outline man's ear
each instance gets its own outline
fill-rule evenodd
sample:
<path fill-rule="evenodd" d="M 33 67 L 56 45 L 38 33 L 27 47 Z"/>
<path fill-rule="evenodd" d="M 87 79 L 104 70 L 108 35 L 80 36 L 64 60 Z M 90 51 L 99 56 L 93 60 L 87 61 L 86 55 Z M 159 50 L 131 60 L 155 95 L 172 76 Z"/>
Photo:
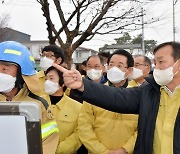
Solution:
<path fill-rule="evenodd" d="M 151 70 L 151 66 L 147 66 L 146 70 L 146 74 L 145 72 L 144 77 L 150 76 L 149 75 L 149 74 Z"/>
<path fill-rule="evenodd" d="M 126 72 L 126 77 L 127 77 L 132 74 L 133 70 L 133 67 L 129 67 Z"/>
<path fill-rule="evenodd" d="M 61 64 L 62 60 L 62 58 L 60 57 L 56 59 L 55 62 L 57 64 Z"/>

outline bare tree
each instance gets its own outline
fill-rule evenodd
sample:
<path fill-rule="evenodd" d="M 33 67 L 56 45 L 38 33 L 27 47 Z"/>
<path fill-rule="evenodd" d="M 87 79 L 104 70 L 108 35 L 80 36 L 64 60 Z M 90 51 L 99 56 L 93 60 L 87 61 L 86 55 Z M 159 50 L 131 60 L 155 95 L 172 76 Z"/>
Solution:
<path fill-rule="evenodd" d="M 142 3 L 136 0 L 73 0 L 69 1 L 55 0 L 51 3 L 47 0 L 37 0 L 42 7 L 43 15 L 46 19 L 47 28 L 49 41 L 50 44 L 55 44 L 57 39 L 61 47 L 65 53 L 67 62 L 68 62 L 69 66 L 72 60 L 71 58 L 73 51 L 85 41 L 89 41 L 97 34 L 101 35 L 108 34 L 116 34 L 121 33 L 126 30 L 127 31 L 136 29 L 140 28 L 141 24 L 139 20 L 142 15 L 141 8 Z M 52 19 L 53 17 L 50 9 L 54 6 L 58 14 L 59 18 L 59 21 L 54 21 Z M 62 36 L 65 34 L 66 37 L 64 41 Z M 69 4 L 65 7 L 64 7 L 63 3 Z M 71 11 L 67 13 L 67 7 Z M 60 20 L 60 27 L 57 27 Z"/>

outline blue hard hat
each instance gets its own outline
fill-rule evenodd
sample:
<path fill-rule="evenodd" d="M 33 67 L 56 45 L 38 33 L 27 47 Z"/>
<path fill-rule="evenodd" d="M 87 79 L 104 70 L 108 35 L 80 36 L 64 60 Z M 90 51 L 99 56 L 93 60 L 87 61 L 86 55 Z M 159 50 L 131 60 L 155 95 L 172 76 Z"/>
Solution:
<path fill-rule="evenodd" d="M 0 61 L 10 62 L 18 64 L 21 68 L 21 71 L 23 75 L 30 76 L 36 74 L 36 73 L 34 66 L 34 62 L 35 64 L 34 58 L 33 58 L 31 53 L 28 48 L 21 44 L 17 42 L 13 41 L 6 41 L 1 43 L 0 44 Z"/>

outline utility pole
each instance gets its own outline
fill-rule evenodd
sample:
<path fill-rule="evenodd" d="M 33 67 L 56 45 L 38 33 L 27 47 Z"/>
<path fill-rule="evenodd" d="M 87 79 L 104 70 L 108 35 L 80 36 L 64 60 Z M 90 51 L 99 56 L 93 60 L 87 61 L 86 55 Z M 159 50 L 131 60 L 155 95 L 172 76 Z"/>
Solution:
<path fill-rule="evenodd" d="M 142 50 L 144 53 L 145 55 L 145 50 L 144 37 L 144 14 L 143 7 L 141 8 L 142 18 Z"/>
<path fill-rule="evenodd" d="M 175 35 L 176 31 L 175 22 L 175 6 L 178 0 L 173 0 L 173 41 L 175 41 Z"/>

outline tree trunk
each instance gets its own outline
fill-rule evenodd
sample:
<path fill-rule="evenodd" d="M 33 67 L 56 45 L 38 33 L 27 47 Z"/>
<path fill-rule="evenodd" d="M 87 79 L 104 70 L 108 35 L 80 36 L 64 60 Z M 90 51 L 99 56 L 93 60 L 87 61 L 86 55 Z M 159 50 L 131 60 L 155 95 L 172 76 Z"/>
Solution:
<path fill-rule="evenodd" d="M 73 51 L 71 45 L 68 45 L 67 42 L 64 46 L 64 47 L 61 48 L 63 49 L 65 56 L 65 61 L 67 64 L 69 69 L 70 69 L 73 61 L 72 60 L 72 55 Z"/>
<path fill-rule="evenodd" d="M 71 56 L 67 56 L 66 59 L 67 64 L 69 69 L 71 69 L 72 64 L 73 60 L 72 62 L 72 57 Z"/>

